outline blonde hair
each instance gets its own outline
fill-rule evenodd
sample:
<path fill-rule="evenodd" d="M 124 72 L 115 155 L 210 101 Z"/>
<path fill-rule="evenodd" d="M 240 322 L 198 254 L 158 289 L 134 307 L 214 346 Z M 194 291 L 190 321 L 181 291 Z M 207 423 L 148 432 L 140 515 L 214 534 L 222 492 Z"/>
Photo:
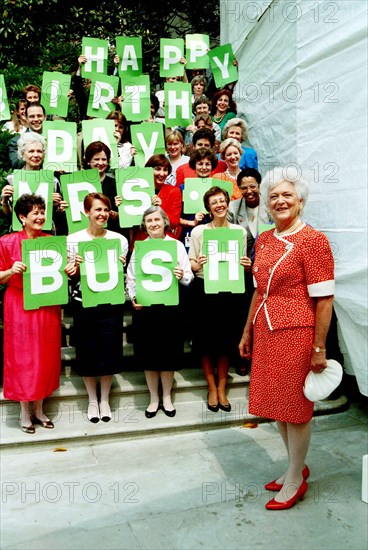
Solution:
<path fill-rule="evenodd" d="M 224 127 L 222 131 L 222 139 L 225 140 L 228 132 L 231 127 L 236 126 L 240 128 L 241 128 L 241 137 L 242 141 L 246 141 L 248 137 L 248 128 L 246 123 L 243 119 L 239 118 L 233 118 L 229 120 L 228 120 Z"/>
<path fill-rule="evenodd" d="M 243 150 L 240 144 L 236 139 L 232 138 L 227 138 L 220 144 L 219 151 L 221 157 L 224 161 L 225 153 L 226 149 L 230 146 L 233 146 L 237 148 L 241 156 L 243 154 Z"/>

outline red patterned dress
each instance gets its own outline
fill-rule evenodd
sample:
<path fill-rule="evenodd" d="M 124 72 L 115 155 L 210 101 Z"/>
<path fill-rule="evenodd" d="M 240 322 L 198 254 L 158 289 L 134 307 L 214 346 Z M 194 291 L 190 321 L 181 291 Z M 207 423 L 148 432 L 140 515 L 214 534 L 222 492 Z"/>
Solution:
<path fill-rule="evenodd" d="M 31 401 L 43 399 L 59 387 L 61 360 L 61 313 L 60 306 L 53 306 L 41 307 L 36 310 L 25 311 L 23 305 L 23 274 L 15 274 L 8 280 L 4 298 L 4 398 L 19 401 Z M 3 236 L 0 240 L 0 272 L 11 268 L 15 261 L 21 261 L 21 244 L 23 239 L 27 239 L 27 234 L 23 231 Z M 41 236 L 50 236 L 43 233 Z"/>
<path fill-rule="evenodd" d="M 314 404 L 304 397 L 303 386 L 305 378 L 310 369 L 310 363 L 314 334 L 316 298 L 334 295 L 334 262 L 330 246 L 327 239 L 323 234 L 304 224 L 301 228 L 291 234 L 278 237 L 273 230 L 266 231 L 257 238 L 255 249 L 255 259 L 253 271 L 257 286 L 258 295 L 253 312 L 253 343 L 249 406 L 249 412 L 255 415 L 290 423 L 306 423 L 312 418 Z"/>

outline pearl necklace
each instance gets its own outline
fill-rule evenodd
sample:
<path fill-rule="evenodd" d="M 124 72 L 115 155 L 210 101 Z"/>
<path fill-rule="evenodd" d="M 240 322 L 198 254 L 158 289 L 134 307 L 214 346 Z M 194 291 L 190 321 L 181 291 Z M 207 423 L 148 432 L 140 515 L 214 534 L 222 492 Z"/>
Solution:
<path fill-rule="evenodd" d="M 295 231 L 300 224 L 301 223 L 303 223 L 301 219 L 298 217 L 296 222 L 289 228 L 283 231 L 279 232 L 278 233 L 277 228 L 275 231 L 275 235 L 279 237 L 284 235 L 289 234 Z"/>
<path fill-rule="evenodd" d="M 219 123 L 224 119 L 226 113 L 222 115 L 216 117 L 215 115 L 213 118 L 214 122 L 218 124 Z"/>
<path fill-rule="evenodd" d="M 238 179 L 237 178 L 238 173 L 239 173 L 240 173 L 240 169 L 239 172 L 238 171 L 236 175 L 233 176 L 230 172 L 228 168 L 225 173 L 228 177 L 234 180 Z"/>

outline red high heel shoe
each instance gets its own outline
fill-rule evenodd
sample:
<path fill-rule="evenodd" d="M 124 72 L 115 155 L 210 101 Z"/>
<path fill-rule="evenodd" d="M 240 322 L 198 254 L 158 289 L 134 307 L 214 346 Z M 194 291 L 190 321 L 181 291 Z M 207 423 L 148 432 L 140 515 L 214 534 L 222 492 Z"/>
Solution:
<path fill-rule="evenodd" d="M 304 478 L 298 490 L 295 495 L 288 500 L 284 502 L 279 502 L 274 499 L 270 500 L 265 506 L 266 509 L 271 510 L 281 510 L 288 509 L 294 506 L 298 500 L 303 500 L 306 493 L 308 489 L 308 485 Z"/>
<path fill-rule="evenodd" d="M 269 491 L 273 491 L 277 492 L 281 490 L 283 485 L 284 484 L 279 484 L 274 480 L 264 486 L 265 489 Z M 302 475 L 305 481 L 306 480 L 308 479 L 310 475 L 310 471 L 308 466 L 307 465 L 303 468 Z"/>

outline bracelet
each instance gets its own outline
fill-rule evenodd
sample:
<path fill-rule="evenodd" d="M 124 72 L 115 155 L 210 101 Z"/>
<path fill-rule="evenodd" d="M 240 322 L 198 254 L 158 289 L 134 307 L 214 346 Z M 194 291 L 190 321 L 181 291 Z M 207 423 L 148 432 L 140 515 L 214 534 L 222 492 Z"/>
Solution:
<path fill-rule="evenodd" d="M 313 350 L 318 353 L 326 352 L 326 348 L 321 348 L 317 346 L 312 345 Z"/>

